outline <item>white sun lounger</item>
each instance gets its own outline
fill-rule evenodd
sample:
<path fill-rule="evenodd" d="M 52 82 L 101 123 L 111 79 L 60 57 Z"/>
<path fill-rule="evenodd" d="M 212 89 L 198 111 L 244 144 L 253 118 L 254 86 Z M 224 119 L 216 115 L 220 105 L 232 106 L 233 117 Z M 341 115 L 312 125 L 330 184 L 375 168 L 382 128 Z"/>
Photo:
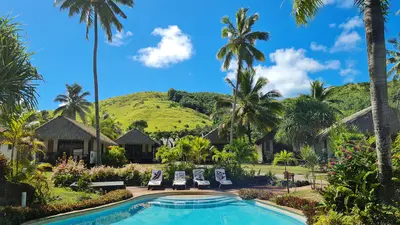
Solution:
<path fill-rule="evenodd" d="M 196 186 L 200 189 L 202 187 L 210 187 L 210 182 L 204 178 L 204 169 L 194 169 L 193 172 L 193 183 L 196 188 Z"/>
<path fill-rule="evenodd" d="M 219 188 L 221 188 L 221 186 L 226 185 L 232 185 L 232 181 L 226 179 L 226 174 L 224 169 L 215 169 L 215 178 L 216 180 L 219 184 Z"/>
<path fill-rule="evenodd" d="M 173 190 L 174 190 L 178 187 L 184 187 L 186 190 L 186 178 L 185 171 L 175 171 L 174 179 L 173 183 L 172 187 L 173 185 Z"/>
<path fill-rule="evenodd" d="M 153 170 L 152 172 L 152 176 L 148 184 L 148 190 L 149 190 L 154 187 L 161 187 L 162 185 L 162 181 L 163 177 L 162 174 L 162 170 Z"/>

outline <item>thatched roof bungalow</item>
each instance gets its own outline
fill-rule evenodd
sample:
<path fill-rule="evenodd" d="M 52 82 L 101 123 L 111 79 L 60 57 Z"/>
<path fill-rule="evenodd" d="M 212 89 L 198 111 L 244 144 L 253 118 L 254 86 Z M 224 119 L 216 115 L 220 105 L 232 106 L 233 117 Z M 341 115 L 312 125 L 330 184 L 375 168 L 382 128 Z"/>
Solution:
<path fill-rule="evenodd" d="M 367 135 L 374 135 L 374 127 L 372 113 L 372 107 L 368 107 L 343 119 L 338 122 L 341 124 L 345 124 L 346 126 L 355 128 L 358 131 Z M 323 149 L 328 149 L 328 155 L 332 156 L 332 152 L 329 148 L 329 135 L 332 129 L 335 125 L 324 130 L 319 133 L 317 137 L 317 141 L 314 145 L 315 151 L 319 152 Z M 399 115 L 397 110 L 393 108 L 389 108 L 390 126 L 390 131 L 391 135 L 396 135 L 400 130 L 400 124 Z"/>
<path fill-rule="evenodd" d="M 151 162 L 155 161 L 155 157 L 156 149 L 160 144 L 139 130 L 133 129 L 124 134 L 115 141 L 120 145 L 118 146 L 124 147 L 126 152 L 127 157 L 131 162 L 142 163 Z"/>
<path fill-rule="evenodd" d="M 83 159 L 88 162 L 93 163 L 94 161 L 96 149 L 96 131 L 94 128 L 63 116 L 58 116 L 36 129 L 35 132 L 38 138 L 44 142 L 46 147 L 46 156 L 48 161 L 53 162 L 65 152 L 68 156 L 72 156 L 77 159 Z M 102 134 L 100 136 L 101 148 L 103 152 L 107 146 L 116 145 L 118 144 L 106 136 Z"/>
<path fill-rule="evenodd" d="M 218 149 L 221 150 L 223 149 L 225 145 L 229 143 L 228 137 L 227 136 L 223 136 L 219 135 L 219 128 L 217 127 L 202 137 L 208 139 L 210 139 L 209 140 L 213 146 L 214 146 Z"/>

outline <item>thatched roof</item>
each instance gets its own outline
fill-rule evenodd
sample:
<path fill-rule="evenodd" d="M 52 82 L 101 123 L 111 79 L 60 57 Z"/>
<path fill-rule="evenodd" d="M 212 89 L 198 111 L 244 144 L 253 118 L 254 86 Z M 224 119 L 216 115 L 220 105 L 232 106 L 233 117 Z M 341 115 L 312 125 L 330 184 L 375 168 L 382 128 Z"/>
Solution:
<path fill-rule="evenodd" d="M 227 137 L 225 137 L 219 136 L 219 128 L 215 128 L 215 129 L 211 131 L 203 137 L 210 140 L 211 144 L 215 145 L 216 144 L 228 144 L 229 142 Z"/>
<path fill-rule="evenodd" d="M 78 122 L 69 118 L 63 116 L 59 116 L 46 123 L 36 129 L 35 132 L 38 137 L 42 139 L 54 139 L 73 140 L 96 139 L 96 131 L 94 128 Z M 106 136 L 100 133 L 100 138 L 101 142 L 112 145 L 116 145 L 118 144 Z"/>
<path fill-rule="evenodd" d="M 115 141 L 119 144 L 144 144 L 155 145 L 159 145 L 159 143 L 155 141 L 139 130 L 133 129 L 124 134 Z"/>
<path fill-rule="evenodd" d="M 341 120 L 339 123 L 348 125 L 347 126 L 356 128 L 360 132 L 371 135 L 374 134 L 374 128 L 372 114 L 372 107 L 368 107 Z M 400 126 L 399 115 L 397 110 L 393 108 L 389 108 L 390 134 L 397 134 L 400 130 Z M 332 127 L 330 127 L 320 132 L 317 137 L 319 139 L 323 139 L 327 137 Z"/>

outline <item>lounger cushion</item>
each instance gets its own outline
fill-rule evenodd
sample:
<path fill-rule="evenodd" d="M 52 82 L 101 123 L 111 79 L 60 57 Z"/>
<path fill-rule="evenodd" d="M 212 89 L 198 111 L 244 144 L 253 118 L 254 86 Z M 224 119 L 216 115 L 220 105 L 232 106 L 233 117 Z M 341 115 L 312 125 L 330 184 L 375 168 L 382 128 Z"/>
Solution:
<path fill-rule="evenodd" d="M 195 183 L 196 181 L 198 185 L 201 186 L 209 186 L 210 184 L 211 183 L 207 180 L 195 180 Z"/>
<path fill-rule="evenodd" d="M 178 180 L 180 181 L 174 181 L 173 184 L 174 185 L 182 186 L 181 185 L 183 186 L 184 185 L 186 185 L 186 181 L 184 181 Z"/>
<path fill-rule="evenodd" d="M 221 183 L 219 184 L 226 185 L 232 185 L 232 181 L 230 180 L 224 180 L 219 182 Z"/>
<path fill-rule="evenodd" d="M 151 180 L 150 182 L 149 180 L 148 186 L 161 186 L 161 181 L 159 181 Z"/>

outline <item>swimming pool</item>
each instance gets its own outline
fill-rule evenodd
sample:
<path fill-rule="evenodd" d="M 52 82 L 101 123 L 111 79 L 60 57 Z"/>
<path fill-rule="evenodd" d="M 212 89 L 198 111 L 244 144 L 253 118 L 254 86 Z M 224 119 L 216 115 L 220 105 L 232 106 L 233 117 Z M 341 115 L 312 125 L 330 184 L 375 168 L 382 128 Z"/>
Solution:
<path fill-rule="evenodd" d="M 204 225 L 259 225 L 263 224 L 284 225 L 305 225 L 304 218 L 296 215 L 291 215 L 281 210 L 253 201 L 244 201 L 232 196 L 218 196 L 214 195 L 192 196 L 175 195 L 173 196 L 155 197 L 130 202 L 97 212 L 62 220 L 57 221 L 45 224 L 54 225 L 106 225 L 110 224 L 117 225 L 137 224 L 138 225 L 155 225 L 159 224 L 166 225 Z"/>

